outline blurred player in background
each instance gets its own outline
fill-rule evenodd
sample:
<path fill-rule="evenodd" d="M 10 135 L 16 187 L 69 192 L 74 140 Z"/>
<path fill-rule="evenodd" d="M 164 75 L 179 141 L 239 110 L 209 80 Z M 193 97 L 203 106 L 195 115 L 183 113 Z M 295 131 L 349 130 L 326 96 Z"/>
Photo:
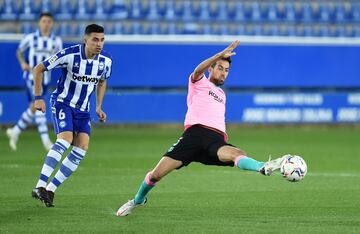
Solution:
<path fill-rule="evenodd" d="M 118 209 L 116 216 L 125 216 L 131 213 L 133 209 L 145 204 L 147 200 L 147 195 L 157 182 L 172 171 L 188 165 L 192 162 L 199 162 L 206 165 L 233 166 L 245 170 L 249 170 L 259 172 L 264 175 L 270 175 L 273 171 L 278 170 L 284 157 L 266 162 L 260 162 L 247 156 L 245 152 L 227 142 L 227 138 L 225 122 L 226 97 L 224 91 L 219 87 L 225 83 L 230 68 L 231 60 L 231 56 L 235 55 L 234 49 L 239 45 L 240 41 L 235 41 L 225 49 L 200 63 L 189 77 L 187 103 L 188 108 L 185 120 L 185 131 L 176 143 L 169 149 L 158 163 L 154 169 L 147 174 L 138 191 L 134 198 L 130 200 Z M 204 75 L 207 69 L 209 73 L 209 79 Z"/>
<path fill-rule="evenodd" d="M 9 144 L 12 150 L 17 150 L 17 142 L 21 132 L 27 128 L 35 120 L 44 148 L 48 150 L 52 147 L 52 143 L 49 137 L 47 123 L 45 114 L 35 109 L 34 104 L 34 98 L 33 89 L 34 83 L 32 71 L 36 65 L 47 58 L 52 54 L 62 49 L 63 46 L 60 38 L 52 33 L 53 21 L 53 16 L 49 13 L 41 13 L 39 17 L 39 29 L 35 32 L 25 36 L 20 43 L 16 53 L 19 63 L 23 71 L 23 77 L 26 83 L 27 92 L 30 105 L 23 113 L 15 126 L 6 130 L 6 132 L 9 139 Z M 43 86 L 41 95 L 46 96 L 47 86 L 51 79 L 51 72 L 45 72 L 42 85 Z M 28 53 L 26 59 L 24 54 L 27 50 Z"/>
<path fill-rule="evenodd" d="M 90 98 L 96 88 L 96 114 L 103 123 L 106 119 L 106 115 L 102 110 L 102 105 L 106 87 L 106 80 L 110 77 L 111 73 L 112 60 L 109 54 L 102 50 L 105 40 L 103 27 L 92 23 L 85 28 L 84 44 L 79 44 L 65 49 L 53 55 L 35 67 L 34 72 L 34 82 L 35 108 L 42 111 L 44 113 L 46 109 L 44 98 L 41 94 L 42 82 L 42 74 L 54 68 L 62 68 L 62 74 L 57 83 L 57 87 L 51 96 L 52 111 L 55 131 L 57 135 L 57 139 L 53 146 L 49 151 L 45 159 L 41 172 L 40 177 L 32 193 L 33 197 L 44 202 L 47 207 L 53 207 L 54 191 L 76 170 L 80 162 L 84 157 L 88 148 L 90 137 L 91 128 L 90 115 Z M 73 146 L 71 152 L 64 158 L 59 169 L 54 176 L 50 183 L 48 183 L 49 178 L 60 161 L 63 155 L 72 144 Z"/>

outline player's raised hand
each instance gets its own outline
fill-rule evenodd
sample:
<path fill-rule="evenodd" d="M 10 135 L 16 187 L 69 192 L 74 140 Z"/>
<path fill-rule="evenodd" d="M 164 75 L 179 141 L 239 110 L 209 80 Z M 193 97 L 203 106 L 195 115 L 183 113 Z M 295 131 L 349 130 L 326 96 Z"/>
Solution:
<path fill-rule="evenodd" d="M 45 103 L 43 99 L 37 99 L 39 100 L 35 100 L 34 105 L 36 109 L 37 110 L 42 111 L 40 112 L 45 113 L 46 107 Z"/>
<path fill-rule="evenodd" d="M 98 109 L 97 108 L 96 113 L 98 117 L 100 122 L 105 122 L 107 117 L 106 113 L 101 110 L 102 109 Z"/>
<path fill-rule="evenodd" d="M 224 58 L 227 58 L 236 54 L 236 53 L 232 51 L 241 43 L 239 42 L 241 41 L 237 40 L 233 42 L 226 48 L 221 52 L 221 56 Z"/>

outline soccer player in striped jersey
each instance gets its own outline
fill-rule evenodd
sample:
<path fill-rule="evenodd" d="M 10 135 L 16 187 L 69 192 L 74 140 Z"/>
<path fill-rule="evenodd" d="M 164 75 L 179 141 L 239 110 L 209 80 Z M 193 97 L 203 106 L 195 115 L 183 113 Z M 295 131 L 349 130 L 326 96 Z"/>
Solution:
<path fill-rule="evenodd" d="M 23 75 L 26 85 L 28 97 L 30 104 L 28 108 L 23 113 L 15 126 L 6 130 L 6 132 L 9 139 L 9 144 L 12 150 L 17 150 L 17 143 L 20 133 L 28 127 L 28 125 L 34 122 L 34 119 L 44 147 L 47 151 L 52 147 L 52 143 L 49 137 L 47 123 L 44 113 L 37 111 L 34 106 L 33 83 L 34 85 L 32 70 L 37 64 L 56 52 L 62 49 L 63 46 L 60 37 L 56 36 L 52 33 L 53 21 L 53 16 L 49 13 L 41 13 L 39 17 L 39 28 L 36 32 L 28 34 L 21 40 L 16 53 L 17 57 L 23 71 Z M 51 79 L 51 72 L 45 72 L 43 80 L 43 90 L 42 97 L 46 94 L 47 87 Z M 24 55 L 26 51 L 28 52 L 26 58 Z"/>
<path fill-rule="evenodd" d="M 187 102 L 188 108 L 185 119 L 185 131 L 179 139 L 164 155 L 152 171 L 146 174 L 145 178 L 135 196 L 119 208 L 116 214 L 118 216 L 125 216 L 131 213 L 135 208 L 145 204 L 147 200 L 147 194 L 154 188 L 155 184 L 172 171 L 188 165 L 192 162 L 199 162 L 206 165 L 229 166 L 235 166 L 236 168 L 258 172 L 264 175 L 270 175 L 274 170 L 279 170 L 283 157 L 265 162 L 260 162 L 250 157 L 242 150 L 228 143 L 227 138 L 225 122 L 225 109 L 226 99 L 225 92 L 219 87 L 225 83 L 230 68 L 231 60 L 231 56 L 235 55 L 234 49 L 239 45 L 240 41 L 235 41 L 225 49 L 200 63 L 189 77 Z M 209 79 L 204 75 L 207 69 L 209 73 Z"/>
<path fill-rule="evenodd" d="M 53 146 L 48 152 L 40 174 L 40 177 L 32 193 L 33 197 L 44 202 L 47 207 L 53 207 L 54 192 L 77 168 L 80 162 L 85 156 L 89 144 L 91 127 L 89 110 L 90 104 L 90 97 L 95 91 L 96 95 L 96 112 L 101 122 L 105 121 L 107 116 L 102 109 L 103 99 L 106 87 L 106 81 L 111 75 L 112 60 L 110 55 L 103 50 L 104 40 L 104 28 L 96 24 L 90 24 L 85 28 L 84 44 L 79 44 L 65 49 L 53 55 L 35 67 L 34 72 L 34 83 L 35 105 L 36 109 L 45 112 L 45 102 L 41 90 L 42 74 L 46 71 L 56 68 L 62 68 L 62 74 L 57 83 L 57 87 L 51 96 L 51 105 L 57 139 Z M 59 169 L 48 184 L 49 178 L 60 161 L 64 153 L 72 146 L 71 151 L 62 161 Z"/>

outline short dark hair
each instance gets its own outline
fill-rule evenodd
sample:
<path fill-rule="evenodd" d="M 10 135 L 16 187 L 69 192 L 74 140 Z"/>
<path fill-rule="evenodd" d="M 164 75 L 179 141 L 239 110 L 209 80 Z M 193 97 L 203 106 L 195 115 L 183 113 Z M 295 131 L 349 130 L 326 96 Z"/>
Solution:
<path fill-rule="evenodd" d="M 232 61 L 231 57 L 226 57 L 228 58 L 221 58 L 220 60 L 228 61 L 230 66 L 232 62 Z M 210 66 L 214 68 L 216 64 L 216 62 L 215 62 Z"/>
<path fill-rule="evenodd" d="M 104 28 L 102 26 L 95 24 L 89 24 L 91 25 L 87 25 L 85 29 L 85 35 L 88 35 L 92 33 L 104 33 Z"/>
<path fill-rule="evenodd" d="M 53 17 L 52 13 L 48 12 L 44 12 L 40 13 L 40 14 L 38 18 L 39 21 L 42 17 L 51 17 L 49 18 L 53 19 Z"/>

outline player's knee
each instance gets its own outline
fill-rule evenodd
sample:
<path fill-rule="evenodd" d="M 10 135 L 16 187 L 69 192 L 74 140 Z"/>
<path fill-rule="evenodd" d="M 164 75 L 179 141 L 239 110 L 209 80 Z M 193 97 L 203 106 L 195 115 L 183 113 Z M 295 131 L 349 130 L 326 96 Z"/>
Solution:
<path fill-rule="evenodd" d="M 150 175 L 150 181 L 155 182 L 156 182 L 160 181 L 162 177 L 160 173 L 156 171 L 152 171 Z"/>
<path fill-rule="evenodd" d="M 59 139 L 64 140 L 70 144 L 72 144 L 73 140 L 73 137 L 68 136 L 70 137 L 59 137 L 58 135 L 57 139 Z"/>
<path fill-rule="evenodd" d="M 234 161 L 238 156 L 242 155 L 246 155 L 246 152 L 240 149 L 236 148 L 232 148 L 228 153 L 228 155 L 231 161 Z"/>
<path fill-rule="evenodd" d="M 236 157 L 240 155 L 246 155 L 246 152 L 242 150 L 237 148 L 235 153 L 237 156 Z"/>
<path fill-rule="evenodd" d="M 29 106 L 30 110 L 33 114 L 36 113 L 36 109 L 33 101 Z"/>
<path fill-rule="evenodd" d="M 88 144 L 79 144 L 75 146 L 77 146 L 77 147 L 85 151 L 89 150 L 88 149 Z"/>
<path fill-rule="evenodd" d="M 57 139 L 61 139 L 66 141 L 70 143 L 71 145 L 73 142 L 73 133 L 69 131 L 65 131 L 67 132 L 62 132 L 57 135 Z"/>

